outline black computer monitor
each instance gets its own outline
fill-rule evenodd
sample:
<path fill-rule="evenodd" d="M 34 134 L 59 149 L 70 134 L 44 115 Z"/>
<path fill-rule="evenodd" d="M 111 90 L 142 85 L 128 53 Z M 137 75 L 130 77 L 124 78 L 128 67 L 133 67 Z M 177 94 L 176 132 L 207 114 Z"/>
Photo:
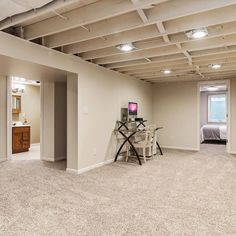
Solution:
<path fill-rule="evenodd" d="M 129 115 L 137 115 L 138 109 L 138 104 L 134 102 L 129 102 L 128 105 L 128 111 Z"/>

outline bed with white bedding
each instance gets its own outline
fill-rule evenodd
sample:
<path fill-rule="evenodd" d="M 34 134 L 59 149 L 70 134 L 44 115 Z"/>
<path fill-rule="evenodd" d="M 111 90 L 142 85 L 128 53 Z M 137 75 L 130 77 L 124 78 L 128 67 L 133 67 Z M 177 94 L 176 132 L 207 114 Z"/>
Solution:
<path fill-rule="evenodd" d="M 203 125 L 201 128 L 201 142 L 202 142 L 210 140 L 225 141 L 227 140 L 227 126 L 225 125 L 219 125 L 213 124 L 215 125 L 211 124 L 213 125 L 206 124 L 208 125 Z"/>

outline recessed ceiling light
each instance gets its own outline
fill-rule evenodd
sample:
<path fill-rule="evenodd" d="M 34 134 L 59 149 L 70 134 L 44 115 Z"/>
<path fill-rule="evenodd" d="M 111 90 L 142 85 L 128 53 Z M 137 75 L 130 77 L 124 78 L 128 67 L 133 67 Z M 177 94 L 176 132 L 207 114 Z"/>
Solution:
<path fill-rule="evenodd" d="M 166 69 L 162 72 L 165 74 L 169 74 L 173 72 L 169 69 Z"/>
<path fill-rule="evenodd" d="M 115 47 L 124 52 L 129 52 L 135 49 L 134 45 L 131 43 L 128 43 L 124 44 L 118 45 Z"/>
<path fill-rule="evenodd" d="M 200 39 L 206 37 L 208 34 L 208 32 L 206 28 L 200 28 L 202 29 L 198 29 L 187 31 L 186 33 L 187 37 L 191 39 Z"/>
<path fill-rule="evenodd" d="M 214 86 L 211 86 L 206 89 L 209 91 L 215 91 L 219 90 L 219 88 Z"/>
<path fill-rule="evenodd" d="M 221 68 L 221 65 L 219 64 L 213 64 L 209 66 L 213 69 L 217 69 Z"/>

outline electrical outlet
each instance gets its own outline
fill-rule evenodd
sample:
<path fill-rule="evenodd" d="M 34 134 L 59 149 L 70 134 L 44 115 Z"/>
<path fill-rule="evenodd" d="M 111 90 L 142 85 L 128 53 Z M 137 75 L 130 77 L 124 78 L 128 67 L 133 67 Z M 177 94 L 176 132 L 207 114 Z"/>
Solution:
<path fill-rule="evenodd" d="M 95 148 L 93 148 L 93 156 L 96 156 L 97 152 L 97 149 Z"/>

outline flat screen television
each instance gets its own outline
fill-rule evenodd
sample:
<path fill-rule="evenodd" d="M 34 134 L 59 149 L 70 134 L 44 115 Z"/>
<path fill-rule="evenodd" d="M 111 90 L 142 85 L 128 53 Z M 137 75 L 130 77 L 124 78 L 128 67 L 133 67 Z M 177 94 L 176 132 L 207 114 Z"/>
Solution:
<path fill-rule="evenodd" d="M 134 102 L 129 102 L 128 105 L 128 111 L 129 115 L 137 115 L 138 109 L 138 104 Z"/>

